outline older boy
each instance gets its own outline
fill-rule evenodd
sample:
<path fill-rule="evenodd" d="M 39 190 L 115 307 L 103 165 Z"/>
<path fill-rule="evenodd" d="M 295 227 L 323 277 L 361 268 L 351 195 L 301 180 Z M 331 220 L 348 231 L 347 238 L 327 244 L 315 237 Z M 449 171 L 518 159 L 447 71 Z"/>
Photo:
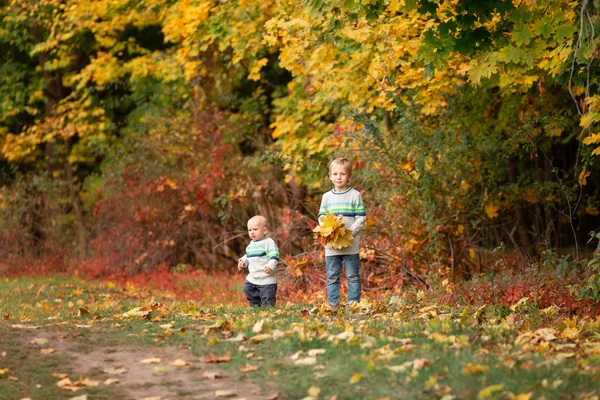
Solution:
<path fill-rule="evenodd" d="M 335 215 L 342 214 L 345 227 L 351 230 L 354 236 L 352 242 L 348 247 L 337 250 L 329 246 L 325 247 L 327 277 L 327 290 L 328 304 L 334 308 L 339 306 L 340 300 L 340 277 L 343 262 L 348 280 L 348 291 L 347 304 L 354 302 L 360 302 L 361 290 L 361 285 L 359 269 L 360 261 L 359 253 L 360 249 L 360 231 L 366 220 L 366 213 L 360 192 L 348 186 L 352 173 L 351 162 L 344 158 L 336 158 L 329 165 L 329 178 L 335 187 L 323 195 L 318 216 L 319 218 L 329 212 Z"/>
<path fill-rule="evenodd" d="M 250 307 L 261 307 L 275 306 L 276 302 L 277 280 L 276 269 L 279 258 L 279 250 L 274 240 L 267 236 L 268 232 L 268 225 L 265 217 L 258 215 L 251 218 L 247 224 L 249 236 L 252 240 L 246 248 L 246 254 L 238 260 L 238 270 L 240 271 L 244 268 L 248 268 L 249 272 L 244 283 L 244 292 L 249 303 Z"/>

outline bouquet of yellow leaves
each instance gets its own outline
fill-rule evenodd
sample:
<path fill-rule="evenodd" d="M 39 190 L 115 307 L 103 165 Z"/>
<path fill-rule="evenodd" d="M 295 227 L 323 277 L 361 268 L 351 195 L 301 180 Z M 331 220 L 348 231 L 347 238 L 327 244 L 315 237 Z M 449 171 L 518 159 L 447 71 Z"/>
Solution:
<path fill-rule="evenodd" d="M 345 228 L 342 215 L 335 216 L 333 213 L 327 212 L 326 215 L 319 218 L 319 224 L 313 230 L 315 238 L 318 238 L 323 245 L 328 245 L 335 249 L 341 249 L 349 246 L 353 238 L 353 234 L 349 229 Z"/>

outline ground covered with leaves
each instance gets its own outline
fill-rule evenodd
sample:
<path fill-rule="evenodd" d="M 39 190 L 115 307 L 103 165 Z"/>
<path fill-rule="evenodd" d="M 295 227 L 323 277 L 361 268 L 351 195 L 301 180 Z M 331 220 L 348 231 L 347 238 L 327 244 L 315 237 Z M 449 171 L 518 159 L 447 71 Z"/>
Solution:
<path fill-rule="evenodd" d="M 177 299 L 130 285 L 121 287 L 108 283 L 90 283 L 71 278 L 6 278 L 0 281 L 0 399 L 208 399 L 212 398 L 253 399 L 393 399 L 405 398 L 476 399 L 597 399 L 600 394 L 597 383 L 600 376 L 600 319 L 570 317 L 554 306 L 541 310 L 525 297 L 510 307 L 492 305 L 452 307 L 435 303 L 425 292 L 413 291 L 366 300 L 351 309 L 330 310 L 320 304 L 282 303 L 272 310 L 249 309 L 244 305 L 209 305 Z"/>

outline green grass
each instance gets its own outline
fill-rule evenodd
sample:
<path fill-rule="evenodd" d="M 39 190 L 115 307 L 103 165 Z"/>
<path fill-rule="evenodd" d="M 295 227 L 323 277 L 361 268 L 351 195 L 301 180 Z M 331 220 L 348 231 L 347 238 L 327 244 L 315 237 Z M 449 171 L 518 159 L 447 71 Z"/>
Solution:
<path fill-rule="evenodd" d="M 554 339 L 532 339 L 523 346 L 514 344 L 519 334 L 547 326 L 551 322 L 532 305 L 511 311 L 491 305 L 478 314 L 475 310 L 451 309 L 424 302 L 399 306 L 379 305 L 378 312 L 355 312 L 343 310 L 333 314 L 324 313 L 312 305 L 300 304 L 282 305 L 269 310 L 217 306 L 199 308 L 193 303 L 164 302 L 170 311 L 153 310 L 146 320 L 140 317 L 124 318 L 122 314 L 136 307 L 147 306 L 157 298 L 145 298 L 111 287 L 61 278 L 56 279 L 0 280 L 0 315 L 10 314 L 9 322 L 41 325 L 63 321 L 91 325 L 96 339 L 93 346 L 106 346 L 108 355 L 113 347 L 121 345 L 152 346 L 188 346 L 194 356 L 202 358 L 211 352 L 220 357 L 230 352 L 231 361 L 217 364 L 237 377 L 259 383 L 274 382 L 285 399 L 304 398 L 317 387 L 320 391 L 319 398 L 356 399 L 410 398 L 415 399 L 443 398 L 490 398 L 511 399 L 520 394 L 530 394 L 533 399 L 585 398 L 600 394 L 596 383 L 600 377 L 600 353 L 583 351 L 592 343 L 600 343 L 599 321 L 554 321 Z M 53 366 L 40 366 L 36 358 L 25 358 L 27 372 L 22 371 L 30 382 L 43 381 L 45 372 Z M 242 333 L 247 339 L 255 336 L 253 329 L 258 321 L 264 321 L 259 334 L 281 333 L 278 339 L 271 338 L 255 343 L 248 340 L 237 342 L 228 340 Z M 291 356 L 300 351 L 303 359 L 311 349 L 323 349 L 315 365 L 296 365 Z M 579 334 L 570 337 L 560 332 L 570 323 L 576 325 Z M 247 365 L 260 367 L 256 371 L 243 373 L 239 370 Z M 11 397 L 0 389 L 0 398 Z M 7 377 L 2 374 L 0 381 L 1 388 Z M 9 329 L 5 324 L 2 328 L 7 337 Z M 512 321 L 504 319 L 508 314 L 514 316 Z M 81 307 L 89 312 L 81 316 Z M 12 360 L 8 368 L 17 368 Z"/>

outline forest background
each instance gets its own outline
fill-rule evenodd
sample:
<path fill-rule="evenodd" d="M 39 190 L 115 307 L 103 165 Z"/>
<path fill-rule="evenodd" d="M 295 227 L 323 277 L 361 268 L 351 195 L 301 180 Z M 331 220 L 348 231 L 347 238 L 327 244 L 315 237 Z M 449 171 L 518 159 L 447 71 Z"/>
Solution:
<path fill-rule="evenodd" d="M 444 285 L 465 284 L 463 292 L 439 290 L 438 296 L 469 296 L 510 305 L 527 295 L 542 306 L 552 304 L 598 313 L 600 282 L 598 244 L 600 220 L 600 176 L 599 1 L 465 0 L 309 0 L 79 0 L 0 1 L 0 272 L 8 274 L 74 271 L 89 277 L 123 277 L 149 273 L 232 272 L 247 243 L 246 220 L 258 212 L 269 219 L 283 256 L 282 273 L 288 297 L 322 289 L 322 250 L 312 237 L 321 194 L 331 187 L 325 174 L 328 161 L 339 155 L 354 162 L 352 185 L 363 192 L 369 218 L 363 237 L 363 273 L 367 292 L 440 282 Z"/>

